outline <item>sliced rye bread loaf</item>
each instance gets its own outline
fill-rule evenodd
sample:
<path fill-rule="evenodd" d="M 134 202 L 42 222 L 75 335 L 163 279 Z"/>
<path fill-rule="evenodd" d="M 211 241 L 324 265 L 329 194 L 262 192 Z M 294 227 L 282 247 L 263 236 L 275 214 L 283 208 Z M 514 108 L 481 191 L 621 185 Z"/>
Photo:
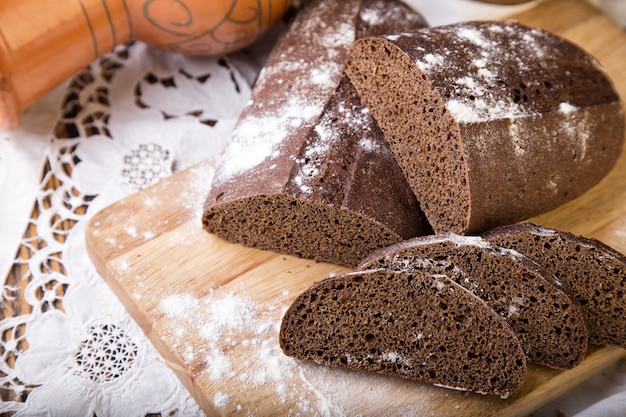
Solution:
<path fill-rule="evenodd" d="M 480 298 L 506 320 L 519 337 L 525 352 L 531 362 L 557 369 L 571 369 L 580 363 L 586 354 L 588 337 L 586 325 L 580 308 L 559 285 L 555 278 L 546 270 L 517 252 L 499 247 L 480 238 L 447 234 L 414 238 L 373 253 L 358 266 L 359 270 L 385 268 L 398 271 L 409 268 L 447 274 L 453 280 Z"/>
<path fill-rule="evenodd" d="M 484 234 L 483 237 L 489 241 L 504 247 L 516 250 L 552 272 L 559 279 L 581 306 L 587 322 L 589 333 L 589 342 L 598 345 L 618 345 L 626 348 L 626 256 L 598 240 L 575 235 L 570 233 L 540 226 L 526 221 L 517 224 L 499 227 Z"/>
<path fill-rule="evenodd" d="M 324 0 L 310 3 L 300 11 L 274 47 L 252 93 L 251 101 L 243 110 L 215 174 L 211 190 L 205 201 L 203 225 L 206 230 L 228 240 L 249 246 L 339 264 L 353 266 L 370 252 L 403 239 L 433 232 L 380 130 L 343 72 L 348 50 L 355 37 L 415 29 L 426 25 L 420 15 L 398 0 L 351 0 L 343 2 Z"/>
<path fill-rule="evenodd" d="M 390 36 L 357 40 L 351 49 L 345 71 L 381 128 L 421 205 L 436 233 L 478 234 L 497 226 L 514 223 L 552 209 L 578 196 L 596 184 L 612 169 L 621 153 L 624 140 L 624 113 L 620 99 L 606 73 L 594 59 L 575 45 L 552 34 L 511 21 L 459 23 Z"/>
<path fill-rule="evenodd" d="M 421 271 L 395 272 L 381 269 L 351 273 L 332 277 L 315 284 L 296 298 L 283 317 L 279 336 L 280 346 L 286 355 L 302 360 L 312 361 L 320 364 L 381 373 L 430 383 L 445 387 L 507 397 L 521 386 L 526 376 L 526 360 L 518 338 L 507 323 L 482 301 L 443 275 L 434 275 Z"/>

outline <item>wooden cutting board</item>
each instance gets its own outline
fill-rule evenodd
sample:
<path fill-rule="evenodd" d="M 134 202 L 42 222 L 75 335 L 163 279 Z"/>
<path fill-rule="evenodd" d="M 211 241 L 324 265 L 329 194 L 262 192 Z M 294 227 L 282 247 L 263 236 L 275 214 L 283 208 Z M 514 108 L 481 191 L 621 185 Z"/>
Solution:
<path fill-rule="evenodd" d="M 620 348 L 594 348 L 580 366 L 570 371 L 556 371 L 541 367 L 531 367 L 524 387 L 508 400 L 450 390 L 396 378 L 300 363 L 282 355 L 277 342 L 277 334 L 282 314 L 295 297 L 313 283 L 333 274 L 347 272 L 346 268 L 248 248 L 226 242 L 204 232 L 200 225 L 201 206 L 210 185 L 214 162 L 206 161 L 104 209 L 93 217 L 86 232 L 87 246 L 96 267 L 207 415 L 367 415 L 524 416 L 623 357 L 626 352 Z M 622 97 L 626 97 L 626 34 L 620 26 L 582 0 L 549 0 L 515 17 L 522 22 L 558 33 L 580 45 L 599 59 L 614 81 Z M 603 182 L 575 201 L 533 220 L 541 224 L 600 239 L 626 254 L 626 158 L 623 154 L 616 168 Z"/>

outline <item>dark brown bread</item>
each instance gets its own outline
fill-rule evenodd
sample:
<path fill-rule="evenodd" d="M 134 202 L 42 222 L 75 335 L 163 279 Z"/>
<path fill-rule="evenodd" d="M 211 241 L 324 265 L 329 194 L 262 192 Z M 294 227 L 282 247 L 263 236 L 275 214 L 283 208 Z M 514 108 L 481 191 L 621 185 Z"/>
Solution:
<path fill-rule="evenodd" d="M 416 238 L 394 245 L 372 254 L 359 265 L 358 269 L 388 268 L 394 270 L 403 270 L 407 268 L 422 269 L 432 273 L 445 273 L 453 280 L 480 298 L 506 320 L 519 337 L 525 352 L 531 362 L 559 369 L 570 369 L 579 364 L 586 354 L 588 336 L 585 322 L 579 306 L 559 286 L 555 278 L 546 270 L 517 252 L 496 246 L 479 237 L 471 237 L 448 234 Z"/>
<path fill-rule="evenodd" d="M 311 3 L 299 13 L 273 49 L 252 93 L 251 101 L 242 112 L 233 136 L 217 169 L 211 190 L 206 200 L 203 224 L 206 230 L 228 240 L 250 246 L 318 260 L 353 266 L 371 251 L 409 237 L 428 233 L 432 231 L 380 130 L 343 72 L 349 46 L 357 36 L 415 29 L 426 25 L 421 16 L 398 0 L 353 0 L 342 2 L 326 0 Z"/>
<path fill-rule="evenodd" d="M 284 315 L 280 331 L 280 345 L 286 355 L 326 365 L 376 372 L 435 384 L 451 388 L 498 395 L 505 398 L 521 386 L 526 376 L 526 362 L 519 340 L 504 320 L 479 299 L 443 275 L 433 275 L 420 271 L 394 272 L 387 270 L 374 270 L 346 274 L 329 278 L 312 286 L 298 297 Z"/>
<path fill-rule="evenodd" d="M 510 21 L 495 22 L 485 21 L 460 23 L 380 38 L 364 38 L 354 42 L 345 71 L 381 128 L 434 230 L 438 233 L 476 234 L 492 228 L 526 219 L 556 207 L 578 196 L 596 184 L 610 171 L 621 154 L 624 138 L 624 112 L 619 98 L 606 74 L 592 57 L 576 46 L 549 33 Z"/>
<path fill-rule="evenodd" d="M 552 272 L 568 289 L 574 298 L 580 303 L 588 325 L 590 343 L 601 345 L 618 345 L 626 348 L 626 322 L 624 314 L 626 310 L 626 257 L 614 249 L 597 240 L 574 235 L 570 233 L 540 226 L 529 222 L 521 223 L 497 228 L 485 234 L 484 238 L 499 245 L 518 251 Z"/>

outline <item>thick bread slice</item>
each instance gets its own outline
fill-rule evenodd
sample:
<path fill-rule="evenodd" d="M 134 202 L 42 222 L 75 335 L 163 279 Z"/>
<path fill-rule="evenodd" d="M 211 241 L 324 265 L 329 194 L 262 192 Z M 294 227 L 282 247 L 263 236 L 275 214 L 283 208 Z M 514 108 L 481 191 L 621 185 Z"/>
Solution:
<path fill-rule="evenodd" d="M 459 23 L 383 37 L 359 39 L 353 44 L 345 71 L 381 128 L 435 232 L 439 233 L 478 234 L 497 226 L 521 221 L 554 208 L 578 196 L 596 184 L 612 169 L 621 153 L 624 140 L 624 111 L 619 97 L 607 75 L 594 58 L 574 44 L 549 33 L 510 21 L 484 21 Z"/>
<path fill-rule="evenodd" d="M 205 201 L 203 225 L 206 230 L 230 241 L 250 246 L 333 263 L 353 266 L 371 251 L 403 239 L 432 231 L 379 128 L 343 72 L 348 50 L 355 37 L 420 28 L 426 25 L 421 16 L 399 0 L 322 0 L 308 3 L 296 16 L 276 44 L 233 131 L 233 136 L 216 170 L 211 190 Z"/>
<path fill-rule="evenodd" d="M 517 252 L 496 246 L 480 238 L 448 234 L 416 238 L 390 246 L 369 256 L 357 268 L 361 270 L 380 268 L 403 270 L 407 268 L 421 269 L 433 273 L 446 273 L 456 282 L 480 298 L 506 320 L 517 334 L 528 357 L 531 362 L 559 369 L 570 369 L 579 364 L 586 354 L 588 336 L 585 322 L 580 308 L 559 285 L 555 278 L 546 270 Z"/>
<path fill-rule="evenodd" d="M 486 233 L 484 238 L 494 243 L 520 252 L 552 272 L 563 284 L 580 304 L 586 319 L 589 330 L 589 342 L 598 345 L 619 345 L 626 348 L 626 257 L 614 249 L 597 240 L 574 235 L 570 233 L 542 227 L 526 221 L 515 225 L 503 226 Z"/>
<path fill-rule="evenodd" d="M 505 398 L 521 386 L 527 371 L 525 357 L 518 339 L 507 323 L 482 301 L 443 275 L 433 275 L 420 271 L 395 272 L 383 269 L 351 273 L 328 278 L 312 286 L 298 297 L 284 315 L 280 332 L 280 345 L 285 354 L 298 359 L 312 361 L 320 364 L 381 373 L 430 383 L 450 388 L 498 395 Z"/>

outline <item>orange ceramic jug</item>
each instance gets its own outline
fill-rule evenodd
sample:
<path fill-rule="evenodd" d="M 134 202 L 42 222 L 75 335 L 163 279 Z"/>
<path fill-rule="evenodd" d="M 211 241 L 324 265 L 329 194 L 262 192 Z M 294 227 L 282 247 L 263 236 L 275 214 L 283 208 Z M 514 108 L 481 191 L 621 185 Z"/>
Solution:
<path fill-rule="evenodd" d="M 169 50 L 196 55 L 216 55 L 228 53 L 249 45 L 279 19 L 291 4 L 291 0 L 57 0 L 52 1 L 32 0 L 0 0 L 0 128 L 11 129 L 17 126 L 21 112 L 61 82 L 118 44 L 134 39 Z"/>

